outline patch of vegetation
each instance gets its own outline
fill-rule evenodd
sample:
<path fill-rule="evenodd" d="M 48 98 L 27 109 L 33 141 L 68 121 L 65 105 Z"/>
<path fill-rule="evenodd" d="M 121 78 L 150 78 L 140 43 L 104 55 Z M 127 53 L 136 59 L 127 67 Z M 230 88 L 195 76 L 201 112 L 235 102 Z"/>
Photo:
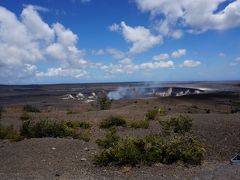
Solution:
<path fill-rule="evenodd" d="M 162 121 L 159 121 L 160 125 L 164 128 L 165 132 L 169 132 L 169 134 L 172 130 L 175 133 L 182 133 L 189 132 L 192 126 L 192 121 L 193 121 L 190 117 L 186 116 L 178 115 L 180 116 L 171 117 L 170 119 Z"/>
<path fill-rule="evenodd" d="M 165 108 L 159 108 L 159 114 L 160 116 L 164 116 L 167 115 L 167 110 L 166 112 Z M 170 109 L 171 111 L 171 108 Z"/>
<path fill-rule="evenodd" d="M 19 132 L 14 129 L 13 125 L 9 126 L 3 126 L 1 123 L 0 125 L 0 139 L 8 139 L 14 141 L 19 141 L 23 139 L 23 138 L 20 134 Z"/>
<path fill-rule="evenodd" d="M 132 120 L 134 121 L 129 122 L 129 126 L 132 128 L 142 128 L 147 129 L 149 126 L 149 121 L 147 120 Z"/>
<path fill-rule="evenodd" d="M 67 115 L 76 114 L 79 112 L 72 110 L 70 110 L 68 109 L 66 113 Z"/>
<path fill-rule="evenodd" d="M 30 115 L 27 113 L 25 112 L 24 111 L 20 117 L 21 120 L 24 121 L 29 120 L 30 119 Z"/>
<path fill-rule="evenodd" d="M 200 164 L 202 160 L 205 153 L 205 149 L 199 139 L 190 133 L 189 132 L 192 126 L 192 119 L 186 116 L 180 116 L 169 118 L 171 119 L 159 122 L 163 125 L 164 129 L 169 131 L 169 133 L 165 133 L 161 135 L 150 135 L 143 138 L 129 137 L 124 138 L 120 138 L 116 135 L 116 131 L 115 129 L 108 131 L 103 139 L 98 139 L 96 143 L 104 149 L 96 155 L 94 159 L 97 164 L 103 166 L 110 165 L 127 165 L 146 164 L 150 165 L 154 163 L 164 163 L 168 164 L 173 163 L 179 161 L 190 164 Z"/>
<path fill-rule="evenodd" d="M 98 106 L 100 110 L 105 110 L 110 109 L 112 103 L 112 99 L 111 101 L 107 96 L 102 96 L 104 97 L 98 97 L 97 102 Z"/>
<path fill-rule="evenodd" d="M 146 116 L 146 120 L 155 120 L 156 119 L 159 112 L 157 109 L 153 109 L 155 110 L 150 110 L 146 113 L 145 118 Z"/>
<path fill-rule="evenodd" d="M 173 163 L 179 161 L 179 160 L 190 164 L 200 164 L 203 157 L 205 151 L 202 145 L 198 139 L 194 137 L 189 135 L 179 136 L 170 136 L 164 137 L 157 135 L 152 135 L 144 138 L 126 137 L 128 138 L 118 140 L 117 142 L 113 143 L 113 145 L 106 148 L 101 152 L 95 155 L 95 161 L 98 165 L 102 165 L 104 166 L 109 164 L 116 165 L 131 165 L 133 166 L 137 164 L 168 163 Z"/>
<path fill-rule="evenodd" d="M 91 124 L 90 123 L 85 121 L 81 122 L 73 121 L 66 121 L 66 125 L 71 128 L 75 128 L 73 129 L 80 128 L 87 129 L 91 127 Z"/>
<path fill-rule="evenodd" d="M 23 107 L 23 111 L 28 112 L 39 113 L 40 111 L 37 107 L 30 105 L 26 105 Z"/>
<path fill-rule="evenodd" d="M 105 137 L 106 138 L 101 139 L 97 139 L 96 142 L 97 145 L 103 148 L 108 148 L 114 146 L 118 141 L 119 140 L 119 136 L 116 135 L 116 129 L 117 128 L 113 127 L 111 128 L 106 132 Z"/>
<path fill-rule="evenodd" d="M 121 126 L 125 127 L 126 126 L 126 122 L 125 118 L 124 118 L 120 116 L 111 116 L 107 118 L 102 120 L 100 124 L 100 128 L 106 128 L 104 129 L 109 128 L 115 126 Z"/>
<path fill-rule="evenodd" d="M 79 129 L 78 129 L 67 122 L 61 121 L 63 122 L 58 122 L 47 120 L 42 120 L 38 122 L 32 122 L 28 120 L 23 122 L 21 130 L 21 135 L 27 138 L 34 138 L 53 137 L 61 137 L 59 138 L 70 137 L 76 139 L 81 139 L 89 141 L 89 137 L 86 137 L 90 135 L 88 135 L 83 132 L 79 131 Z"/>

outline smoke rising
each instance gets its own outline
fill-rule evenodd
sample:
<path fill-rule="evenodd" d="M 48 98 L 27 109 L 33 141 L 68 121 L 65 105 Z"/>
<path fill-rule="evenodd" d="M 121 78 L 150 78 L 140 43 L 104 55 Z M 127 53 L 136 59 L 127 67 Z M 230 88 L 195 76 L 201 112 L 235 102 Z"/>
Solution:
<path fill-rule="evenodd" d="M 130 87 L 129 86 L 123 87 L 119 87 L 117 90 L 111 91 L 107 94 L 108 98 L 113 100 L 128 99 L 142 98 L 153 97 L 159 97 L 178 96 L 182 96 L 194 94 L 199 94 L 205 92 L 202 90 L 193 88 L 183 87 L 171 87 L 173 86 L 164 87 L 160 85 L 152 84 L 151 85 L 147 84 L 149 85 L 136 86 Z"/>

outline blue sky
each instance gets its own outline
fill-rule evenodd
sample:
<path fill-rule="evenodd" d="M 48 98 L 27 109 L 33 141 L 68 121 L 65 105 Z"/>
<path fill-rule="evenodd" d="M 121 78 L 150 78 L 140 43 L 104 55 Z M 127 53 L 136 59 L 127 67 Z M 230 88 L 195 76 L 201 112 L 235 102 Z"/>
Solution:
<path fill-rule="evenodd" d="M 133 81 L 160 81 L 225 80 L 239 80 L 240 76 L 240 0 L 171 0 L 116 0 L 61 0 L 57 1 L 51 0 L 0 0 L 0 84 L 67 83 Z"/>

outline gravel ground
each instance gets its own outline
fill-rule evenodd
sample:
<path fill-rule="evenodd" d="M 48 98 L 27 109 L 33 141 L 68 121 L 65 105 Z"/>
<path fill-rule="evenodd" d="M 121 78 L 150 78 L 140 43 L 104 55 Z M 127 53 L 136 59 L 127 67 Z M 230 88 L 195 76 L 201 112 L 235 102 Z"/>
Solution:
<path fill-rule="evenodd" d="M 191 166 L 187 167 L 180 163 L 170 165 L 156 164 L 152 166 L 135 167 L 131 169 L 127 173 L 123 173 L 121 167 L 99 167 L 94 165 L 92 161 L 92 155 L 96 150 L 96 146 L 94 149 L 94 144 L 72 139 L 64 139 L 45 138 L 41 139 L 30 139 L 15 143 L 4 141 L 0 142 L 0 175 L 1 179 L 137 179 L 183 179 L 203 179 L 239 179 L 240 175 L 240 165 L 230 165 L 228 161 L 204 161 L 201 166 Z"/>

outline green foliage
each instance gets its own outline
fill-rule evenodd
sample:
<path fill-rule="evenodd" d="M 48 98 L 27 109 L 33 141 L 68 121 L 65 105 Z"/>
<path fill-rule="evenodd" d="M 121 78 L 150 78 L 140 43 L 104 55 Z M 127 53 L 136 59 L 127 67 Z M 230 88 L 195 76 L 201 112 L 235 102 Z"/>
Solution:
<path fill-rule="evenodd" d="M 146 116 L 145 116 L 147 120 L 155 120 L 157 116 L 159 111 L 156 109 L 152 110 L 149 110 L 146 114 Z"/>
<path fill-rule="evenodd" d="M 18 131 L 16 131 L 12 125 L 10 126 L 3 126 L 1 123 L 0 126 L 0 139 L 8 139 L 14 141 L 19 141 L 23 139 L 23 138 Z"/>
<path fill-rule="evenodd" d="M 178 115 L 180 116 L 172 117 L 170 119 L 162 121 L 159 121 L 160 125 L 162 125 L 164 129 L 166 132 L 170 132 L 173 131 L 175 133 L 182 133 L 189 132 L 192 126 L 192 121 L 193 121 L 190 117 L 186 116 Z"/>
<path fill-rule="evenodd" d="M 169 140 L 168 144 L 166 147 L 166 153 L 165 162 L 168 163 L 172 163 L 177 161 L 175 160 L 180 160 L 186 163 L 193 164 L 200 164 L 202 159 L 205 152 L 205 150 L 203 147 L 203 146 L 199 140 L 195 137 L 189 135 L 186 135 L 182 136 L 178 136 L 173 138 Z"/>
<path fill-rule="evenodd" d="M 61 137 L 59 138 L 67 137 L 71 137 L 75 139 L 81 139 L 89 141 L 89 137 L 85 136 L 88 134 L 85 134 L 77 129 L 72 123 L 61 121 L 63 122 L 58 122 L 46 120 L 42 120 L 34 123 L 30 121 L 24 121 L 22 125 L 21 131 L 21 135 L 28 138 L 34 138 L 53 137 Z"/>
<path fill-rule="evenodd" d="M 67 121 L 65 122 L 67 126 L 71 128 L 76 128 L 74 129 L 79 128 L 87 129 L 91 127 L 91 124 L 88 122 L 82 121 L 84 122 L 71 121 Z"/>
<path fill-rule="evenodd" d="M 100 124 L 100 128 L 109 128 L 115 126 L 124 126 L 122 127 L 126 126 L 126 121 L 123 117 L 119 116 L 111 116 L 107 118 L 102 120 Z"/>
<path fill-rule="evenodd" d="M 195 164 L 200 164 L 203 157 L 205 151 L 202 145 L 198 139 L 189 135 L 185 135 L 180 137 L 162 137 L 158 135 L 150 135 L 152 136 L 147 136 L 143 139 L 131 137 L 124 138 L 119 140 L 111 146 L 106 148 L 95 156 L 95 162 L 100 165 L 106 165 L 110 164 L 119 165 L 132 165 L 141 164 L 164 163 L 173 163 L 180 160 L 186 163 Z"/>
<path fill-rule="evenodd" d="M 104 97 L 98 97 L 97 102 L 100 110 L 105 110 L 110 109 L 112 103 L 112 99 L 111 101 L 107 96 L 102 96 Z"/>
<path fill-rule="evenodd" d="M 165 108 L 159 108 L 159 115 L 163 116 L 167 115 L 167 110 L 166 112 Z"/>
<path fill-rule="evenodd" d="M 39 113 L 40 111 L 38 108 L 31 105 L 26 105 L 23 107 L 23 111 L 28 112 L 30 112 Z"/>
<path fill-rule="evenodd" d="M 76 114 L 79 112 L 72 110 L 70 110 L 68 109 L 66 113 L 67 115 Z"/>
<path fill-rule="evenodd" d="M 169 131 L 171 133 L 165 133 L 162 135 L 150 135 L 143 138 L 128 137 L 120 139 L 116 134 L 116 130 L 112 130 L 107 133 L 104 139 L 97 140 L 97 144 L 103 148 L 105 148 L 102 151 L 95 155 L 95 162 L 99 165 L 103 166 L 111 164 L 116 165 L 132 165 L 141 164 L 164 163 L 168 164 L 173 163 L 179 161 L 190 164 L 200 164 L 202 160 L 205 153 L 205 148 L 204 150 L 203 145 L 198 138 L 187 132 L 191 130 L 190 129 L 192 125 L 192 119 L 188 117 L 182 116 L 173 117 L 168 120 L 159 122 L 163 125 L 164 129 Z"/>
<path fill-rule="evenodd" d="M 104 138 L 102 139 L 97 139 L 96 142 L 97 145 L 103 148 L 108 148 L 112 146 L 118 142 L 119 138 L 116 134 L 116 129 L 117 128 L 113 127 L 109 129 L 106 133 Z"/>
<path fill-rule="evenodd" d="M 147 120 L 132 120 L 134 121 L 129 122 L 129 126 L 132 128 L 142 128 L 147 129 L 149 126 L 149 121 Z"/>
<path fill-rule="evenodd" d="M 110 163 L 112 163 L 116 165 L 124 165 L 129 164 L 134 165 L 140 163 L 143 155 L 141 150 L 142 150 L 141 146 L 144 145 L 140 139 L 132 137 L 127 137 L 126 139 L 122 139 L 112 146 L 103 150 L 103 151 L 99 153 L 95 156 L 95 160 L 97 164 L 102 165 L 106 165 Z"/>
<path fill-rule="evenodd" d="M 28 114 L 25 112 L 24 111 L 20 117 L 21 120 L 24 121 L 31 119 L 30 118 L 29 114 Z"/>

